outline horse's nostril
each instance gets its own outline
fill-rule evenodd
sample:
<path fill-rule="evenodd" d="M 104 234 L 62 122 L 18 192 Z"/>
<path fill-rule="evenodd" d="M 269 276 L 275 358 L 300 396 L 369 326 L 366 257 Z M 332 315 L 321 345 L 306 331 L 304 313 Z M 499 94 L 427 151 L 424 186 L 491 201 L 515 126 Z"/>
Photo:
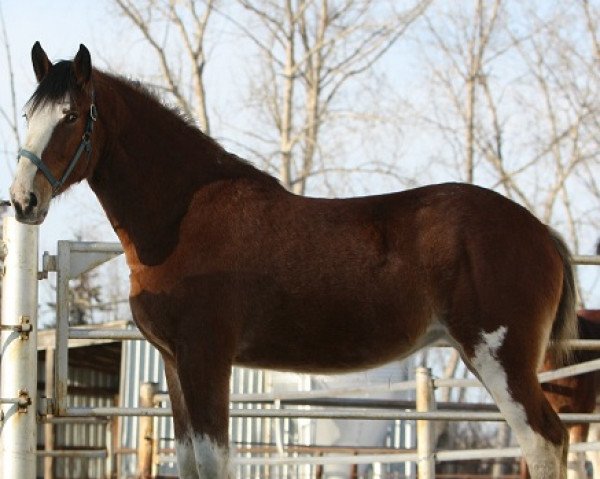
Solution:
<path fill-rule="evenodd" d="M 22 217 L 23 215 L 23 210 L 20 203 L 16 201 L 13 201 L 13 205 L 17 214 L 18 217 Z"/>
<path fill-rule="evenodd" d="M 30 196 L 29 207 L 32 208 L 36 206 L 37 206 L 38 202 L 36 195 L 34 193 L 30 193 Z"/>

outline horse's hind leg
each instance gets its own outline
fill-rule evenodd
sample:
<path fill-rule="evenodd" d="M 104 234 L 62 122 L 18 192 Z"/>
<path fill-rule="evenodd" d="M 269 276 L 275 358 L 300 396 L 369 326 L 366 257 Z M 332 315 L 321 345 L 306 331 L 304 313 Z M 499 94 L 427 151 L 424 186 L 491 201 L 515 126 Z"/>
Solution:
<path fill-rule="evenodd" d="M 518 337 L 511 337 L 507 326 L 500 326 L 495 331 L 481 332 L 479 340 L 472 351 L 465 355 L 465 360 L 480 378 L 494 399 L 498 407 L 515 434 L 529 467 L 532 479 L 564 479 L 566 475 L 566 458 L 568 447 L 568 437 L 566 429 L 544 396 L 536 375 L 539 348 L 532 344 L 529 337 L 529 344 Z M 505 347 L 508 342 L 511 348 Z"/>

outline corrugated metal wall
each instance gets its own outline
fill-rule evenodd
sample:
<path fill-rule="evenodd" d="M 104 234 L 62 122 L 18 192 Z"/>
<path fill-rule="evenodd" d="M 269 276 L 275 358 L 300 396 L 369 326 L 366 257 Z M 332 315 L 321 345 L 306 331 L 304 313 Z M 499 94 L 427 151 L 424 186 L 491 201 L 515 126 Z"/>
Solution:
<path fill-rule="evenodd" d="M 118 375 L 72 366 L 69 369 L 69 386 L 72 391 L 73 387 L 81 392 L 70 392 L 68 398 L 68 406 L 114 406 L 116 397 L 106 393 L 98 394 L 96 390 L 105 391 L 118 390 L 119 380 Z M 54 446 L 55 450 L 74 449 L 106 449 L 106 427 L 105 423 L 89 424 L 83 424 L 72 423 L 54 425 L 55 442 Z M 105 478 L 105 459 L 76 458 L 54 458 L 56 479 L 65 478 Z M 42 388 L 45 383 L 45 371 L 44 362 L 38 361 L 38 381 Z M 43 449 L 45 438 L 45 427 L 41 424 L 38 428 L 38 442 L 39 448 Z M 38 477 L 43 477 L 43 458 L 38 458 Z"/>
<path fill-rule="evenodd" d="M 146 382 L 153 382 L 158 383 L 159 390 L 166 392 L 167 388 L 164 370 L 164 365 L 158 351 L 146 341 L 124 341 L 123 346 L 123 353 L 122 357 L 119 405 L 125 407 L 139 407 L 140 384 Z M 139 417 L 123 417 L 118 420 L 119 447 L 123 450 L 136 450 L 138 443 L 138 431 Z M 175 435 L 171 418 L 156 418 L 155 423 L 160 440 L 159 447 L 166 448 L 173 447 L 172 439 Z M 117 469 L 120 478 L 135 475 L 137 466 L 135 454 L 120 454 L 117 459 Z M 177 471 L 174 463 L 163 466 L 160 472 L 166 474 L 173 474 Z"/>

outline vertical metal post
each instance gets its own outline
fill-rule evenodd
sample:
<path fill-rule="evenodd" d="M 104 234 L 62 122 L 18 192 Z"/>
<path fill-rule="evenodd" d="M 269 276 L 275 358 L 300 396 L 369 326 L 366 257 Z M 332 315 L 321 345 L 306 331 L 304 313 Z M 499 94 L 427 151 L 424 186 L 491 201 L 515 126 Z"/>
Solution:
<path fill-rule="evenodd" d="M 54 385 L 54 348 L 48 347 L 45 353 L 45 394 L 47 398 L 52 397 Z M 55 425 L 51 422 L 47 422 L 44 426 L 44 433 L 45 451 L 50 451 L 54 450 L 55 436 Z M 44 457 L 44 479 L 55 479 L 54 463 L 54 459 L 52 456 Z"/>
<path fill-rule="evenodd" d="M 509 446 L 510 442 L 510 436 L 511 432 L 508 424 L 504 422 L 499 424 L 497 440 L 498 444 L 497 443 L 498 448 L 505 448 Z M 502 458 L 497 458 L 494 462 L 492 469 L 492 479 L 501 479 L 504 475 L 504 464 L 505 460 Z"/>
<path fill-rule="evenodd" d="M 2 357 L 0 376 L 0 397 L 7 399 L 20 399 L 18 403 L 1 403 L 2 422 L 0 426 L 0 477 L 7 479 L 34 479 L 36 475 L 36 464 L 37 432 L 36 428 L 37 404 L 37 335 L 38 227 L 21 224 L 12 217 L 5 217 L 3 227 L 5 253 L 2 292 L 2 328 L 0 338 Z"/>
<path fill-rule="evenodd" d="M 108 417 L 106 423 L 105 436 L 106 448 L 107 454 L 105 462 L 105 479 L 111 479 L 114 477 L 115 467 L 115 448 L 113 428 L 116 424 L 116 417 Z"/>
<path fill-rule="evenodd" d="M 69 323 L 69 291 L 70 269 L 70 256 L 71 250 L 69 241 L 58 241 L 57 252 L 56 307 L 56 345 L 55 354 L 54 403 L 55 407 L 54 414 L 57 416 L 65 415 L 67 407 L 68 365 L 68 345 Z"/>
<path fill-rule="evenodd" d="M 433 451 L 434 425 L 433 421 L 423 420 L 417 420 L 417 450 L 419 458 L 418 463 L 418 479 L 435 479 L 435 463 Z M 416 368 L 416 408 L 418 412 L 428 412 L 434 410 L 434 405 L 433 386 L 430 369 L 422 367 Z"/>
<path fill-rule="evenodd" d="M 404 427 L 404 448 L 409 450 L 415 448 L 415 422 L 408 420 L 403 421 Z M 404 463 L 404 474 L 407 479 L 414 479 L 416 475 L 416 468 L 414 463 L 408 461 Z"/>

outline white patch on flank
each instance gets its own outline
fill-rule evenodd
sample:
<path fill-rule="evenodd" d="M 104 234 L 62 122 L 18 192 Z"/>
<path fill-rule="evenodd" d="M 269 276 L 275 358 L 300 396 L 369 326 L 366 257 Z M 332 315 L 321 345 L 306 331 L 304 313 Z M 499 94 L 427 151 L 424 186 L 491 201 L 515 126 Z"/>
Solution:
<path fill-rule="evenodd" d="M 505 326 L 501 326 L 495 331 L 488 333 L 481 332 L 481 341 L 475 349 L 475 353 L 471 361 L 472 365 L 476 370 L 505 418 L 513 430 L 522 449 L 527 459 L 532 479 L 551 478 L 561 477 L 561 453 L 558 447 L 545 439 L 529 427 L 524 407 L 513 400 L 509 392 L 506 374 L 501 364 L 497 358 L 498 351 L 503 344 L 507 330 Z"/>
<path fill-rule="evenodd" d="M 55 103 L 49 103 L 39 106 L 33 114 L 28 107 L 28 125 L 26 139 L 23 148 L 30 151 L 40 158 L 47 145 L 51 138 L 55 128 L 58 123 L 64 116 L 63 110 L 68 109 L 69 103 L 65 100 Z M 37 171 L 37 166 L 32 163 L 28 158 L 23 157 L 19 157 L 16 174 L 11 190 L 14 199 L 24 204 L 28 201 L 30 193 L 33 192 L 33 180 Z"/>
<path fill-rule="evenodd" d="M 175 445 L 179 474 L 180 479 L 199 479 L 198 470 L 195 458 L 193 445 L 190 439 L 185 440 L 176 440 Z"/>
<path fill-rule="evenodd" d="M 194 452 L 199 474 L 199 479 L 228 479 L 231 477 L 229 469 L 229 452 L 228 448 L 220 446 L 213 441 L 207 436 L 202 434 L 196 434 L 193 440 Z"/>

